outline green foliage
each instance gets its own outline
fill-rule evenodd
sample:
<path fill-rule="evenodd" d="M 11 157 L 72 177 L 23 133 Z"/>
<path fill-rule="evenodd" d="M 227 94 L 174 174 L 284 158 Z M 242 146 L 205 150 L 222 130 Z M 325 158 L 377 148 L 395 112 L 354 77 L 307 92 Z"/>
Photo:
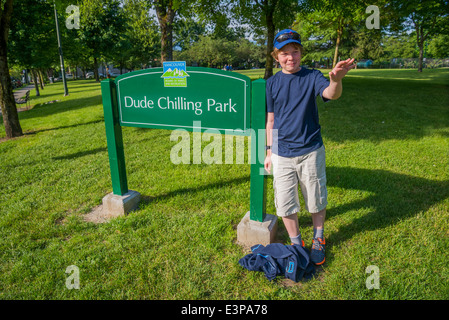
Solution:
<path fill-rule="evenodd" d="M 336 1 L 322 1 L 314 4 L 314 11 L 301 11 L 297 13 L 295 21 L 293 25 L 294 29 L 300 33 L 305 51 L 303 62 L 308 63 L 315 61 L 333 61 L 336 51 L 336 46 L 338 42 L 338 47 L 337 58 L 345 59 L 350 56 L 356 58 L 367 58 L 375 56 L 379 56 L 381 49 L 379 50 L 380 39 L 381 33 L 377 31 L 367 30 L 365 26 L 365 6 L 363 2 L 357 0 L 348 7 L 344 2 Z"/>
<path fill-rule="evenodd" d="M 126 0 L 124 8 L 124 13 L 128 27 L 124 35 L 121 36 L 120 41 L 121 48 L 118 48 L 114 53 L 115 58 L 114 61 L 120 61 L 122 65 L 126 66 L 130 69 L 151 66 L 151 61 L 159 55 L 160 51 L 160 37 L 157 29 L 157 25 L 149 10 L 150 6 L 144 2 L 135 0 Z"/>
<path fill-rule="evenodd" d="M 382 42 L 382 34 L 380 30 L 373 29 L 371 30 L 362 29 L 361 31 L 355 32 L 353 33 L 352 38 L 354 45 L 351 51 L 350 56 L 357 60 L 364 59 L 369 59 L 376 60 L 380 58 L 384 53 L 384 49 L 381 44 Z"/>
<path fill-rule="evenodd" d="M 261 66 L 267 61 L 271 64 L 267 50 L 272 41 L 267 42 L 268 36 L 267 18 L 272 22 L 270 34 L 280 29 L 293 26 L 301 34 L 305 50 L 304 63 L 310 64 L 314 61 L 325 65 L 334 58 L 337 35 L 341 30 L 342 40 L 338 50 L 338 58 L 353 57 L 360 59 L 369 59 L 387 63 L 394 58 L 419 57 L 420 46 L 428 57 L 443 57 L 447 51 L 445 34 L 449 34 L 447 9 L 449 3 L 443 0 L 387 1 L 353 1 L 350 6 L 345 2 L 331 0 L 309 1 L 224 1 L 212 0 L 190 1 L 110 0 L 56 0 L 64 57 L 67 65 L 93 69 L 94 62 L 113 63 L 116 67 L 132 69 L 159 65 L 161 46 L 161 29 L 153 10 L 157 7 L 163 9 L 170 5 L 175 12 L 174 22 L 169 25 L 173 30 L 173 46 L 175 57 L 207 66 L 221 66 L 227 63 L 244 67 Z M 8 43 L 9 61 L 11 67 L 24 68 L 59 69 L 59 62 L 52 0 L 23 0 L 14 2 L 14 9 Z M 378 5 L 380 10 L 381 30 L 368 30 L 365 26 L 366 13 L 365 9 L 368 4 Z M 71 4 L 80 6 L 81 30 L 65 28 L 66 7 Z M 199 47 L 204 47 L 213 57 L 206 57 Z M 252 37 L 252 43 L 244 39 L 249 33 Z M 169 37 L 163 41 L 171 41 Z M 203 38 L 210 37 L 210 41 Z"/>
<path fill-rule="evenodd" d="M 197 60 L 201 65 L 205 64 L 207 67 L 211 67 L 217 65 L 226 63 L 232 59 L 231 42 L 224 39 L 214 39 L 210 37 L 204 36 L 200 36 L 199 40 L 195 43 L 181 56 L 186 58 L 186 60 L 191 64 Z"/>
<path fill-rule="evenodd" d="M 309 63 L 313 60 L 318 61 L 325 59 L 332 60 L 335 47 L 336 33 L 336 29 L 331 18 L 332 14 L 329 12 L 316 10 L 310 13 L 298 13 L 293 27 L 301 36 L 301 41 L 304 48 L 304 55 L 302 59 L 304 64 Z"/>
<path fill-rule="evenodd" d="M 120 42 L 120 37 L 125 31 L 127 27 L 125 16 L 118 0 L 84 0 L 80 7 L 80 22 L 79 37 L 85 48 L 90 49 L 93 56 L 98 58 L 103 54 L 106 58 L 110 57 L 116 48 L 116 44 Z"/>
<path fill-rule="evenodd" d="M 272 12 L 273 22 L 279 31 L 280 30 L 291 26 L 295 18 L 295 13 L 305 10 L 308 2 L 300 1 L 279 0 L 277 1 L 256 1 L 236 0 L 232 6 L 230 11 L 243 23 L 250 25 L 253 32 L 257 34 L 262 34 L 266 33 L 267 25 L 267 14 Z"/>
<path fill-rule="evenodd" d="M 384 57 L 389 60 L 396 58 L 417 58 L 418 54 L 416 42 L 416 35 L 412 34 L 400 33 L 402 34 L 388 36 L 384 38 L 384 43 L 383 41 L 384 49 L 384 53 L 385 53 Z"/>
<path fill-rule="evenodd" d="M 431 58 L 448 58 L 449 56 L 449 35 L 446 35 L 442 34 L 435 37 L 431 40 L 429 41 L 428 48 L 428 56 Z"/>
<path fill-rule="evenodd" d="M 206 27 L 205 22 L 197 21 L 190 17 L 180 18 L 179 16 L 174 23 L 174 36 L 173 45 L 175 49 L 180 50 L 188 49 L 191 45 L 199 40 L 200 36 L 206 34 Z"/>
<path fill-rule="evenodd" d="M 191 45 L 187 50 L 177 53 L 176 57 L 177 59 L 187 61 L 190 65 L 197 64 L 208 67 L 223 67 L 225 64 L 242 67 L 249 68 L 255 65 L 259 65 L 261 60 L 261 52 L 258 46 L 245 39 L 241 39 L 238 41 L 230 41 L 226 39 L 216 39 L 206 36 L 199 36 L 199 40 Z"/>
<path fill-rule="evenodd" d="M 57 40 L 55 26 L 55 19 L 53 7 L 50 3 L 44 0 L 25 0 L 14 2 L 13 13 L 10 25 L 10 32 L 8 40 L 8 54 L 12 65 L 18 65 L 27 68 L 45 68 L 53 64 L 58 58 Z"/>

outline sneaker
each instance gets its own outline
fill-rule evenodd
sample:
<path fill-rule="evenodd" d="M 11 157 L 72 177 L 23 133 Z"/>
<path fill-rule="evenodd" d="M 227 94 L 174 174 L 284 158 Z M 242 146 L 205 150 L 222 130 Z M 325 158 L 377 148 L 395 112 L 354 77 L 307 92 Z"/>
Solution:
<path fill-rule="evenodd" d="M 313 240 L 311 252 L 310 258 L 311 256 L 311 261 L 316 265 L 322 265 L 325 261 L 325 239 L 319 238 Z"/>

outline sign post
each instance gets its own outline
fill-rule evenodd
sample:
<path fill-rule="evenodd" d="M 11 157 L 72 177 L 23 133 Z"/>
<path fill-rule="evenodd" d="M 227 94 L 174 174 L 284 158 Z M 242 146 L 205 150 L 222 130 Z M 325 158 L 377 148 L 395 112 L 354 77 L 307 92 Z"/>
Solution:
<path fill-rule="evenodd" d="M 265 133 L 265 121 L 266 116 L 265 109 L 265 80 L 260 79 L 253 82 L 252 93 L 252 109 L 251 126 L 253 134 L 251 138 L 251 157 L 255 157 L 257 159 L 252 159 L 250 178 L 250 219 L 259 222 L 263 222 L 266 216 L 266 176 L 264 171 L 265 141 L 265 134 L 261 137 L 260 132 Z"/>
<path fill-rule="evenodd" d="M 114 81 L 109 79 L 102 81 L 101 85 L 105 123 L 109 160 L 110 165 L 113 194 L 121 196 L 128 192 L 128 189 L 125 163 L 123 142 L 122 135 L 122 130 L 118 118 L 118 113 L 116 95 L 116 89 Z"/>
<path fill-rule="evenodd" d="M 175 130 L 182 129 L 195 132 L 213 129 L 225 134 L 251 136 L 251 164 L 250 209 L 238 227 L 238 241 L 247 244 L 252 241 L 265 244 L 272 242 L 277 220 L 265 213 L 266 176 L 264 172 L 265 138 L 265 80 L 261 79 L 253 82 L 246 76 L 236 73 L 206 68 L 186 67 L 184 62 L 165 62 L 163 68 L 145 69 L 121 75 L 114 80 L 106 79 L 101 84 L 107 142 L 113 192 L 102 199 L 104 207 L 112 211 L 109 215 L 122 215 L 136 208 L 140 199 L 140 193 L 128 189 L 128 187 L 121 126 Z M 264 236 L 264 240 L 247 239 L 251 232 L 252 224 L 261 225 L 263 229 L 269 228 L 268 237 Z"/>

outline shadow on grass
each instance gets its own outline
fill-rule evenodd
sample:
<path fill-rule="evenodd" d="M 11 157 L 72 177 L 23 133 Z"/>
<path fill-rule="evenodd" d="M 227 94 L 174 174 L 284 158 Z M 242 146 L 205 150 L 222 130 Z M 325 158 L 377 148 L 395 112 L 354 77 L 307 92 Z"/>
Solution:
<path fill-rule="evenodd" d="M 102 152 L 107 152 L 107 148 L 105 147 L 101 148 L 98 148 L 90 150 L 82 151 L 66 155 L 62 156 L 58 156 L 51 158 L 54 160 L 73 160 L 73 159 L 89 155 L 91 155 Z"/>
<path fill-rule="evenodd" d="M 32 109 L 25 112 L 19 113 L 20 120 L 30 119 L 40 117 L 44 117 L 54 115 L 60 113 L 86 108 L 102 104 L 101 96 L 99 95 L 97 96 L 69 100 L 62 102 L 57 102 L 49 104 L 41 104 L 37 105 Z"/>
<path fill-rule="evenodd" d="M 48 100 L 52 100 L 49 98 L 52 98 L 56 100 L 58 100 L 62 99 L 64 93 L 63 90 L 55 92 L 56 91 L 42 90 L 40 89 L 39 94 L 40 92 L 39 96 L 35 96 L 36 92 L 34 88 L 32 90 L 31 100 L 30 101 L 31 105 L 34 105 L 36 101 L 43 100 L 47 101 Z M 78 88 L 72 88 L 69 92 L 69 98 L 71 94 L 78 93 L 84 93 L 90 91 L 97 91 L 100 89 L 96 88 L 87 88 L 85 89 L 81 87 L 76 87 Z"/>
<path fill-rule="evenodd" d="M 343 95 L 337 100 L 323 104 L 318 97 L 321 126 L 323 137 L 339 143 L 364 139 L 376 142 L 394 139 L 419 139 L 433 131 L 449 128 L 449 112 L 447 108 L 449 101 L 449 86 L 420 81 L 362 78 L 345 78 L 344 83 Z"/>
<path fill-rule="evenodd" d="M 74 128 L 80 126 L 86 125 L 95 124 L 102 122 L 104 122 L 104 119 L 100 119 L 96 120 L 87 122 L 74 124 L 72 125 L 68 125 L 51 128 L 42 129 L 31 131 L 24 132 L 24 135 L 31 135 L 43 132 L 51 131 L 56 130 Z"/>
<path fill-rule="evenodd" d="M 329 235 L 329 243 L 335 245 L 348 240 L 359 233 L 381 229 L 394 225 L 401 221 L 414 217 L 420 212 L 426 211 L 432 206 L 449 197 L 449 181 L 434 181 L 422 178 L 399 174 L 383 170 L 373 170 L 344 167 L 327 167 L 328 186 L 352 190 L 359 190 L 368 191 L 373 194 L 360 200 L 347 203 L 327 210 L 327 219 L 362 209 L 369 209 L 368 213 L 354 219 L 346 225 L 340 227 L 337 233 Z M 147 204 L 193 193 L 197 193 L 216 188 L 226 188 L 230 186 L 237 186 L 243 183 L 248 183 L 250 176 L 245 176 L 239 178 L 211 183 L 196 187 L 182 188 L 155 196 L 142 195 L 142 203 Z M 310 215 L 299 215 L 300 225 L 311 225 Z M 279 234 L 280 239 L 286 235 Z"/>
<path fill-rule="evenodd" d="M 420 212 L 426 211 L 433 205 L 449 197 L 449 181 L 434 181 L 422 178 L 399 174 L 383 170 L 372 170 L 344 167 L 327 167 L 328 186 L 337 187 L 345 189 L 369 191 L 374 194 L 363 199 L 335 207 L 327 210 L 327 219 L 345 214 L 350 211 L 359 210 L 365 208 L 369 208 L 369 213 L 355 219 L 347 225 L 341 226 L 337 232 L 329 236 L 329 243 L 336 244 L 349 240 L 358 233 L 380 229 L 396 224 L 402 220 L 412 218 Z"/>
<path fill-rule="evenodd" d="M 232 186 L 237 186 L 243 183 L 247 183 L 250 179 L 250 175 L 230 180 L 220 181 L 203 185 L 196 187 L 183 188 L 171 191 L 167 193 L 161 194 L 156 196 L 142 195 L 141 203 L 146 204 L 153 202 L 163 201 L 174 197 L 197 193 L 207 190 L 219 188 L 226 188 Z M 249 208 L 249 202 L 248 205 Z"/>

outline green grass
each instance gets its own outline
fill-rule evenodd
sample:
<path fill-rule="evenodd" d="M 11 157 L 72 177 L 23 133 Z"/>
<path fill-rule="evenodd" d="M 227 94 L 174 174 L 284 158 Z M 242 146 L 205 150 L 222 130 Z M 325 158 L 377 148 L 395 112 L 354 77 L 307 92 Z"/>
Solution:
<path fill-rule="evenodd" d="M 0 142 L 0 299 L 448 299 L 449 195 L 448 153 L 449 123 L 449 69 L 434 69 L 419 74 L 414 70 L 353 70 L 344 80 L 343 97 L 325 104 L 319 101 L 320 120 L 326 149 L 329 201 L 326 224 L 327 258 L 314 279 L 296 284 L 281 278 L 269 283 L 262 273 L 245 271 L 237 262 L 248 252 L 236 244 L 236 226 L 249 208 L 249 165 L 175 165 L 170 162 L 170 149 L 177 143 L 170 141 L 170 131 L 132 128 L 123 128 L 129 188 L 140 192 L 143 197 L 138 211 L 103 224 L 94 224 L 83 219 L 90 210 L 101 203 L 102 197 L 112 191 L 99 84 L 92 81 L 69 81 L 69 97 L 63 97 L 62 83 L 47 85 L 39 97 L 32 96 L 33 109 L 19 113 L 25 136 Z M 365 268 L 371 265 L 379 266 L 381 287 L 377 290 L 367 290 Z M 80 269 L 80 290 L 68 290 L 64 284 L 68 276 L 65 271 L 72 264 Z M 302 210 L 299 216 L 303 237 L 309 246 L 312 232 L 310 215 Z M 268 177 L 267 212 L 274 214 L 272 180 Z M 287 243 L 287 236 L 280 220 L 278 237 Z M 264 71 L 250 70 L 255 79 Z M 0 129 L 0 138 L 5 137 L 3 125 Z M 61 100 L 50 105 L 44 102 Z"/>

